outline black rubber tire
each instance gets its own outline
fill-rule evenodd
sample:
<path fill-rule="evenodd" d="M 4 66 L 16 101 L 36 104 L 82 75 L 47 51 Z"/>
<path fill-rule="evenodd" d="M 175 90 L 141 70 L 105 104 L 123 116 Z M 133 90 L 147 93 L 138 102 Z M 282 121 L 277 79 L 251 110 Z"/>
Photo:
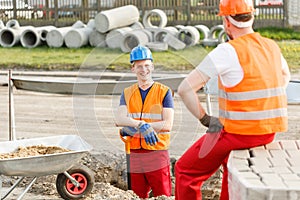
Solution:
<path fill-rule="evenodd" d="M 75 176 L 76 181 L 77 180 L 77 176 L 78 174 L 80 178 L 84 177 L 83 184 L 85 188 L 81 188 L 79 189 L 79 193 L 73 193 L 70 189 L 70 179 L 66 177 L 63 173 L 57 175 L 56 182 L 56 188 L 59 194 L 63 199 L 68 200 L 80 199 L 84 198 L 92 191 L 95 181 L 94 176 L 94 172 L 86 166 L 84 165 L 78 165 L 80 166 L 75 166 L 71 168 L 71 169 L 67 171 L 71 176 Z"/>

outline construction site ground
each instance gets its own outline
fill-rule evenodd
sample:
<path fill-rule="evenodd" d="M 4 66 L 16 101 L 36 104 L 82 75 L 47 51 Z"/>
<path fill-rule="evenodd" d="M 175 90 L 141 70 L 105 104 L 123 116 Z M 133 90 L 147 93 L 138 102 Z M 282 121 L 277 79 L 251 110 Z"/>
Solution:
<path fill-rule="evenodd" d="M 118 133 L 119 128 L 115 126 L 114 118 L 119 101 L 119 95 L 87 96 L 40 93 L 36 92 L 19 90 L 14 89 L 13 93 L 14 105 L 15 132 L 18 139 L 50 136 L 55 135 L 64 135 L 75 134 L 80 136 L 93 146 L 93 150 L 81 161 L 95 171 L 95 175 L 96 183 L 92 192 L 87 199 L 139 199 L 132 192 L 124 190 L 126 181 L 118 179 L 123 175 L 117 174 L 125 168 L 125 159 L 124 144 L 120 139 Z M 175 115 L 170 148 L 170 157 L 174 160 L 178 159 L 185 151 L 189 147 L 200 137 L 205 133 L 205 130 L 200 124 L 189 112 L 183 104 L 179 96 L 175 93 L 174 97 L 175 105 Z M 24 199 L 61 199 L 55 190 L 55 175 L 47 177 L 39 177 L 37 181 L 25 196 Z M 277 134 L 276 140 L 300 140 L 300 104 L 288 104 L 289 124 L 289 128 L 287 132 Z M 0 141 L 5 141 L 9 139 L 9 108 L 8 87 L 4 83 L 0 88 Z M 216 199 L 220 190 L 220 179 L 217 175 L 214 180 L 210 180 L 207 187 L 212 189 L 207 191 L 205 199 Z M 12 177 L 8 177 L 2 176 L 3 187 L 0 194 L 6 192 Z M 6 199 L 15 199 L 23 188 L 18 188 Z M 213 113 L 217 113 L 217 101 L 213 96 L 211 104 L 213 109 Z M 292 74 L 292 79 L 300 80 L 300 73 Z M 200 93 L 199 96 L 205 107 L 205 94 Z M 2 82 L 7 77 L 1 77 Z M 160 199 L 173 199 L 173 197 Z"/>

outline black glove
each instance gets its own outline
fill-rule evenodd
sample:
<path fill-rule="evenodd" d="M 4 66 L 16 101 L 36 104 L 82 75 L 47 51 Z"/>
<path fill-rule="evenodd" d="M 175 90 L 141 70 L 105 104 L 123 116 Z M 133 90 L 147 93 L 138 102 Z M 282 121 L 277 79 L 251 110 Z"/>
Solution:
<path fill-rule="evenodd" d="M 219 133 L 223 128 L 223 126 L 220 121 L 219 118 L 212 116 L 210 116 L 205 113 L 205 115 L 199 120 L 203 126 L 207 127 L 208 128 L 207 132 L 210 133 Z"/>

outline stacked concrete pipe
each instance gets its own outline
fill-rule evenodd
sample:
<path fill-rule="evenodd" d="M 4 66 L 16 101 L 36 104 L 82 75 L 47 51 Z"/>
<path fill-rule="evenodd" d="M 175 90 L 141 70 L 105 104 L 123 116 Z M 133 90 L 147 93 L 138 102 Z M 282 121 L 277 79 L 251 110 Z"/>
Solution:
<path fill-rule="evenodd" d="M 162 28 L 166 26 L 167 24 L 167 17 L 164 11 L 163 11 L 159 9 L 153 9 L 153 10 L 146 12 L 143 18 L 143 24 L 145 28 L 150 28 L 157 27 Z M 151 22 L 151 17 L 153 16 L 158 16 L 160 19 L 159 25 L 158 26 L 154 26 Z"/>
<path fill-rule="evenodd" d="M 126 5 L 128 6 L 124 6 L 104 11 L 101 12 L 96 15 L 95 20 L 95 26 L 96 30 L 102 33 L 105 33 L 113 29 L 123 27 L 129 26 L 139 21 L 139 11 L 137 7 L 132 5 Z"/>
<path fill-rule="evenodd" d="M 64 38 L 65 44 L 68 48 L 79 48 L 85 46 L 89 43 L 89 36 L 92 31 L 93 31 L 94 27 L 94 20 L 89 20 L 88 24 L 86 26 L 82 23 L 78 22 L 73 25 L 72 29 L 68 31 Z"/>
<path fill-rule="evenodd" d="M 105 39 L 106 43 L 109 48 L 121 48 L 121 44 L 124 40 L 124 38 L 125 34 L 133 30 L 132 28 L 128 27 L 124 27 L 116 29 L 115 29 L 108 32 Z"/>
<path fill-rule="evenodd" d="M 192 26 L 185 26 L 179 30 L 177 34 L 177 38 L 186 44 L 187 48 L 189 46 L 193 46 L 197 44 L 198 44 L 200 37 L 199 31 L 194 27 Z"/>
<path fill-rule="evenodd" d="M 121 50 L 124 52 L 129 52 L 135 47 L 140 44 L 143 45 L 144 45 L 151 41 L 149 41 L 149 34 L 148 34 L 142 29 L 138 30 L 134 30 L 125 34 L 123 42 L 121 44 Z"/>
<path fill-rule="evenodd" d="M 0 20 L 0 29 L 6 28 L 5 27 L 5 26 L 2 20 Z"/>
<path fill-rule="evenodd" d="M 49 47 L 51 47 L 58 48 L 63 46 L 64 44 L 65 35 L 71 30 L 72 30 L 75 28 L 85 28 L 83 27 L 87 26 L 80 21 L 76 21 L 72 26 L 66 27 L 57 28 L 50 31 L 48 33 L 46 37 L 46 42 Z"/>
<path fill-rule="evenodd" d="M 46 36 L 49 31 L 49 30 L 53 30 L 56 27 L 52 26 L 43 26 L 45 27 L 40 27 L 34 28 L 32 27 L 27 29 L 22 32 L 20 40 L 22 46 L 26 48 L 34 48 L 44 43 L 46 39 Z"/>
<path fill-rule="evenodd" d="M 106 38 L 106 34 L 105 33 L 101 33 L 98 31 L 94 29 L 94 31 L 93 29 L 89 36 L 89 44 L 93 47 L 107 47 L 106 40 L 105 42 Z"/>
<path fill-rule="evenodd" d="M 4 47 L 12 47 L 18 44 L 19 44 L 21 36 L 24 31 L 28 29 L 32 29 L 35 27 L 30 26 L 26 26 L 22 27 L 20 26 L 17 20 L 9 20 L 6 25 L 6 28 L 1 29 L 0 32 L 0 45 Z"/>

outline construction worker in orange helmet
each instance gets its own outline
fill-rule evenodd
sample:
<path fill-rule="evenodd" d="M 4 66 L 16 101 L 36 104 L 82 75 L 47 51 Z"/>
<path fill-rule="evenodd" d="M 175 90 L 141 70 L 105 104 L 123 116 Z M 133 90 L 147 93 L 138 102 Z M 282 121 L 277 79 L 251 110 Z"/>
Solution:
<path fill-rule="evenodd" d="M 126 135 L 132 137 L 130 141 L 130 166 L 131 188 L 140 198 L 148 198 L 151 189 L 154 197 L 163 195 L 167 196 L 171 196 L 171 187 L 170 160 L 168 151 L 170 140 L 170 133 L 173 125 L 174 111 L 174 105 L 171 88 L 152 80 L 152 73 L 154 69 L 153 58 L 150 49 L 144 46 L 139 45 L 132 49 L 130 55 L 131 71 L 137 76 L 137 83 L 125 88 L 120 98 L 120 102 L 116 116 L 116 124 L 123 127 L 120 131 L 121 135 Z"/>
<path fill-rule="evenodd" d="M 219 16 L 222 16 L 225 30 L 230 39 L 228 42 L 220 44 L 205 57 L 202 61 L 181 83 L 178 88 L 178 93 L 187 108 L 208 131 L 186 151 L 175 164 L 175 200 L 182 200 L 190 199 L 195 200 L 201 200 L 201 185 L 222 166 L 223 170 L 222 188 L 220 198 L 222 200 L 232 199 L 228 191 L 228 175 L 227 162 L 229 155 L 232 150 L 252 148 L 272 142 L 277 132 L 285 132 L 287 128 L 287 103 L 285 89 L 290 79 L 290 72 L 286 61 L 282 55 L 279 47 L 273 40 L 263 37 L 258 33 L 254 32 L 252 26 L 254 19 L 254 9 L 252 0 L 221 0 Z M 211 79 L 217 77 L 219 94 L 219 116 L 212 116 L 207 114 L 198 97 L 197 92 Z"/>

